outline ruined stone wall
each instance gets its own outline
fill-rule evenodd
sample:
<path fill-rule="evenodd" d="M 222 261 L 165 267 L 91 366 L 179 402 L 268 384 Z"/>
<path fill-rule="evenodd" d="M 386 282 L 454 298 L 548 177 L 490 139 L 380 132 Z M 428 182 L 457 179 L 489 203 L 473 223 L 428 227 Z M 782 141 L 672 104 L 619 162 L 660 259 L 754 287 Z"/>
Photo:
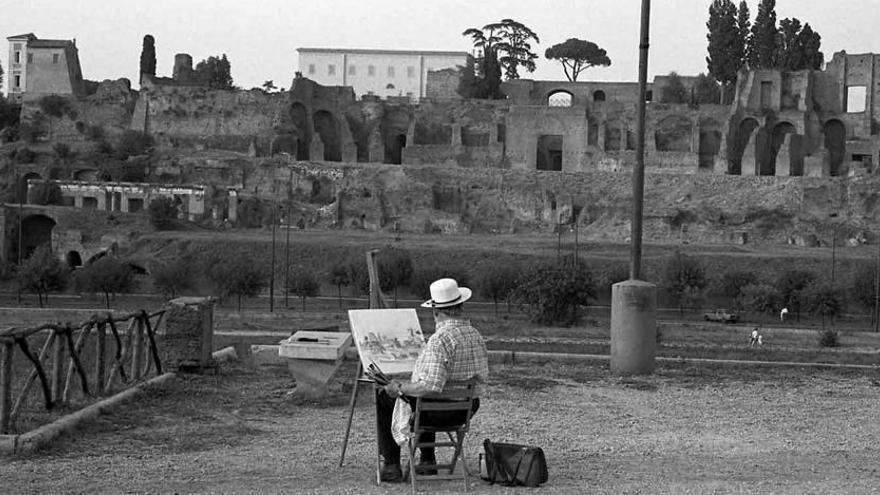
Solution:
<path fill-rule="evenodd" d="M 285 93 L 266 93 L 260 90 L 241 91 L 227 90 L 215 90 L 198 87 L 155 86 L 143 91 L 134 112 L 138 118 L 132 120 L 131 127 L 138 130 L 145 130 L 156 138 L 160 144 L 175 146 L 197 146 L 246 152 L 253 142 L 262 150 L 268 149 L 273 133 L 273 126 L 287 106 L 289 96 Z"/>
<path fill-rule="evenodd" d="M 461 77 L 460 70 L 450 68 L 427 72 L 426 87 L 426 97 L 434 99 L 460 99 L 462 98 L 457 91 Z"/>
<path fill-rule="evenodd" d="M 85 97 L 65 96 L 70 108 L 60 117 L 55 117 L 44 114 L 40 108 L 40 101 L 45 95 L 26 94 L 23 100 L 21 118 L 23 122 L 27 122 L 41 128 L 46 138 L 54 142 L 64 142 L 75 148 L 90 146 L 89 141 L 118 137 L 129 127 L 133 109 L 139 93 L 131 90 L 128 79 L 120 79 L 115 81 L 106 80 L 100 83 L 95 94 Z"/>
<path fill-rule="evenodd" d="M 572 94 L 572 105 L 584 105 L 590 102 L 599 101 L 630 103 L 638 103 L 639 95 L 638 83 L 620 82 L 602 82 L 580 81 L 576 82 L 562 81 L 537 81 L 525 79 L 518 79 L 502 83 L 502 91 L 507 95 L 510 102 L 516 105 L 547 105 L 549 95 L 560 91 Z"/>

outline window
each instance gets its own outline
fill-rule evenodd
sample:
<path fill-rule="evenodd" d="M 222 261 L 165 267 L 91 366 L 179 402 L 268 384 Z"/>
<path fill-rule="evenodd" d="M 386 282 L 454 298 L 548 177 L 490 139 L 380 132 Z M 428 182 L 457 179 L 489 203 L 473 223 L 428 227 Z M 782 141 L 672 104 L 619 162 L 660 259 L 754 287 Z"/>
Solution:
<path fill-rule="evenodd" d="M 309 64 L 308 67 L 308 73 L 310 74 L 314 74 L 316 71 L 315 64 Z"/>
<path fill-rule="evenodd" d="M 375 68 L 373 65 L 369 65 L 368 68 L 368 76 L 375 76 Z"/>
<path fill-rule="evenodd" d="M 328 64 L 328 66 L 327 71 L 328 75 L 335 75 L 335 65 L 333 64 Z"/>
<path fill-rule="evenodd" d="M 867 90 L 866 86 L 848 86 L 846 89 L 846 104 L 845 113 L 861 113 L 865 111 L 866 107 Z"/>
<path fill-rule="evenodd" d="M 387 71 L 387 76 L 390 77 L 395 77 L 395 70 L 393 66 L 388 66 Z"/>
<path fill-rule="evenodd" d="M 348 67 L 348 74 L 351 75 L 356 75 L 356 66 L 352 65 Z"/>
<path fill-rule="evenodd" d="M 53 64 L 57 64 L 59 60 L 59 54 L 53 54 L 52 58 L 52 62 Z"/>
<path fill-rule="evenodd" d="M 28 53 L 27 56 L 27 63 L 33 63 L 33 55 L 32 53 Z"/>
<path fill-rule="evenodd" d="M 21 53 L 20 51 L 16 51 L 14 55 L 14 62 L 17 64 L 21 63 Z"/>
<path fill-rule="evenodd" d="M 21 84 L 21 76 L 19 75 L 15 75 L 14 78 L 14 87 L 16 88 L 20 88 Z"/>
<path fill-rule="evenodd" d="M 407 77 L 410 78 L 414 78 L 415 76 L 415 67 L 411 66 L 408 66 L 407 69 Z"/>

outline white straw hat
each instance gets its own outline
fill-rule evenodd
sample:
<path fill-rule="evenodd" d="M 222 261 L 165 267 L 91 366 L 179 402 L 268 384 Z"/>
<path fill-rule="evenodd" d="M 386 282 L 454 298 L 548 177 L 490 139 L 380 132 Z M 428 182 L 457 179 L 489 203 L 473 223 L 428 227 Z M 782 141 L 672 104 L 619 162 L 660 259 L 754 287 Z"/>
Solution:
<path fill-rule="evenodd" d="M 449 278 L 444 278 L 434 281 L 430 286 L 430 291 L 431 299 L 421 304 L 422 307 L 431 308 L 440 308 L 454 306 L 462 303 L 471 298 L 472 294 L 471 288 L 463 287 L 459 287 L 456 280 Z"/>

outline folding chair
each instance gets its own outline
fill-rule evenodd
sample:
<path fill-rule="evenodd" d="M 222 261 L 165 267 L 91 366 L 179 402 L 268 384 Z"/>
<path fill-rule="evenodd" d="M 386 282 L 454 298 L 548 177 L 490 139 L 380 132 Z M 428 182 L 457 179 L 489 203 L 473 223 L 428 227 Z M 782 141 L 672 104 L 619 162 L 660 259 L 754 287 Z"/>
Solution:
<path fill-rule="evenodd" d="M 460 476 L 464 481 L 465 491 L 468 491 L 468 474 L 464 446 L 464 439 L 469 428 L 475 394 L 476 378 L 467 381 L 446 383 L 443 392 L 417 398 L 413 416 L 412 434 L 408 440 L 409 460 L 408 472 L 411 482 L 413 493 L 416 493 L 416 480 L 443 480 L 456 479 Z M 458 413 L 463 417 L 463 421 L 448 425 L 428 425 L 422 413 L 441 412 Z M 422 464 L 418 467 L 428 470 L 436 470 L 437 474 L 417 474 L 415 457 L 418 450 L 423 447 L 435 447 L 435 465 Z M 436 461 L 439 457 L 436 452 L 436 447 L 449 447 L 453 449 L 451 461 L 447 463 L 440 463 Z M 448 439 L 436 438 L 434 442 L 420 443 L 419 436 L 423 433 L 445 434 Z M 460 475 L 453 473 L 460 457 L 461 461 Z"/>

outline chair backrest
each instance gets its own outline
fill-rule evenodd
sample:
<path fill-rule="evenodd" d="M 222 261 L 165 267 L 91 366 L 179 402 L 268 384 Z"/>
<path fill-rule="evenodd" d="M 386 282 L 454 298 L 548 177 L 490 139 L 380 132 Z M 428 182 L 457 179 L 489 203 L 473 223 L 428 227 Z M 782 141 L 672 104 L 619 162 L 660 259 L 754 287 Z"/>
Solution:
<path fill-rule="evenodd" d="M 467 411 L 466 419 L 463 423 L 468 424 L 476 393 L 476 386 L 479 381 L 475 378 L 464 381 L 447 382 L 444 387 L 443 391 L 438 393 L 430 393 L 418 398 L 415 410 L 416 421 L 418 419 L 420 412 L 429 411 L 445 411 L 449 412 L 460 411 Z"/>

